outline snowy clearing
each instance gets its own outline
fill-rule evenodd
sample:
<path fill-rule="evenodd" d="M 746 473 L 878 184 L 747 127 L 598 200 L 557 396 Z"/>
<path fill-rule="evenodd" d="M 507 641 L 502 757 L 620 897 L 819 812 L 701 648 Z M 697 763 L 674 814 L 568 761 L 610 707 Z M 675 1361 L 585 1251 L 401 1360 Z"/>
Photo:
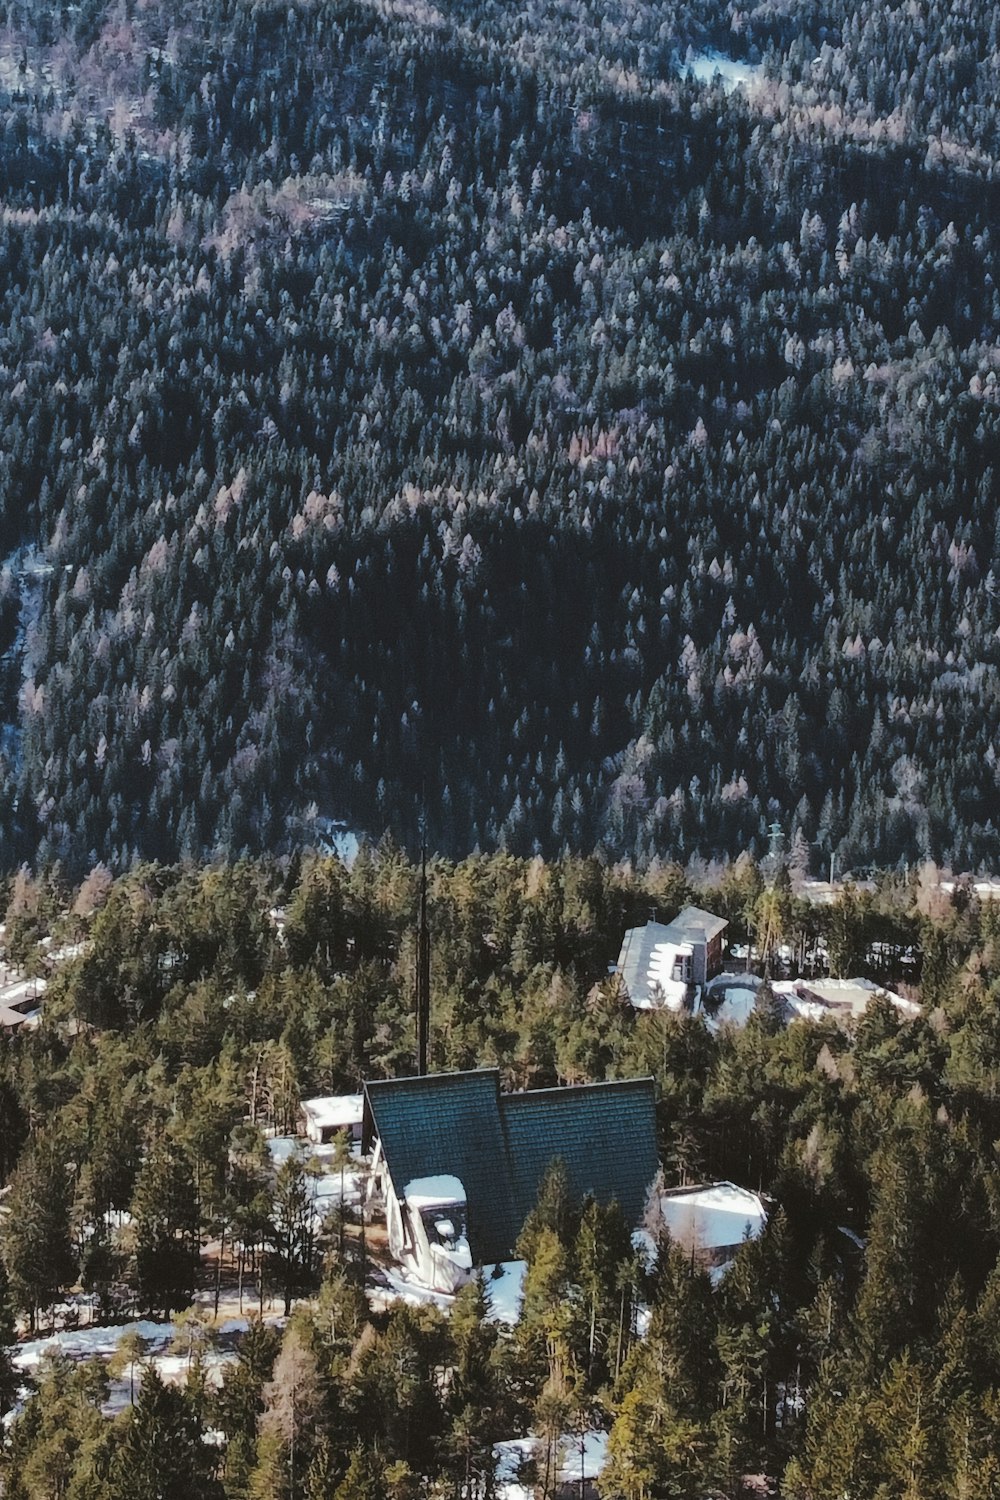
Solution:
<path fill-rule="evenodd" d="M 709 51 L 698 54 L 689 54 L 685 64 L 685 72 L 699 82 L 711 84 L 717 77 L 725 93 L 730 93 L 742 86 L 749 94 L 762 82 L 762 65 L 737 61 L 717 52 Z"/>
<path fill-rule="evenodd" d="M 404 1302 L 411 1306 L 432 1305 L 447 1313 L 454 1305 L 455 1295 L 432 1290 L 398 1266 L 379 1267 L 374 1271 L 367 1288 L 368 1301 L 374 1310 L 384 1310 L 395 1302 Z M 524 1261 L 512 1261 L 481 1267 L 489 1309 L 487 1316 L 493 1322 L 514 1326 L 519 1319 L 526 1265 Z"/>
<path fill-rule="evenodd" d="M 107 1416 L 115 1415 L 131 1405 L 133 1389 L 139 1389 L 144 1368 L 155 1368 L 165 1382 L 178 1383 L 185 1379 L 193 1361 L 187 1350 L 170 1351 L 175 1342 L 182 1345 L 187 1337 L 185 1330 L 174 1323 L 140 1319 L 125 1323 L 59 1331 L 12 1347 L 12 1361 L 16 1369 L 36 1379 L 47 1356 L 58 1355 L 76 1361 L 95 1359 L 111 1360 L 125 1334 L 137 1334 L 147 1345 L 134 1370 L 109 1381 L 109 1395 L 101 1410 Z M 209 1386 L 219 1387 L 225 1367 L 236 1359 L 234 1340 L 248 1329 L 248 1320 L 244 1317 L 228 1318 L 211 1328 L 211 1337 L 227 1341 L 228 1347 L 203 1350 L 201 1361 Z M 8 1414 L 7 1426 L 28 1396 L 27 1387 L 21 1389 L 18 1409 Z"/>
<path fill-rule="evenodd" d="M 57 1353 L 74 1360 L 112 1358 L 124 1334 L 134 1333 L 147 1342 L 151 1356 L 164 1351 L 179 1334 L 176 1323 L 141 1319 L 125 1323 L 64 1330 L 14 1346 L 13 1363 L 17 1369 L 29 1371 L 37 1369 L 46 1355 Z M 248 1320 L 244 1318 L 227 1318 L 212 1330 L 219 1337 L 247 1332 Z"/>

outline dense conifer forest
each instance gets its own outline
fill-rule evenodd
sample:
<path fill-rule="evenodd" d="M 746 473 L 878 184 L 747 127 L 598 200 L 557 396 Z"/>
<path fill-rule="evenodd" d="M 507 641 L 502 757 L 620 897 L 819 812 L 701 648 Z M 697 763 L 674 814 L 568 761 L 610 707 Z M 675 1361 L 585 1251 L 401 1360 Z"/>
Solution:
<path fill-rule="evenodd" d="M 4 0 L 0 15 L 0 866 L 63 861 L 67 870 L 305 846 L 339 822 L 414 846 L 421 788 L 427 788 L 430 845 L 445 852 L 603 850 L 614 858 L 763 851 L 770 824 L 842 866 L 933 858 L 970 870 L 996 861 L 999 607 L 995 572 L 999 391 L 1000 8 L 967 0 L 759 3 L 613 0 L 602 7 L 488 0 L 86 0 L 79 6 Z"/>
<path fill-rule="evenodd" d="M 744 859 L 693 890 L 678 867 L 661 867 L 640 878 L 592 859 L 520 860 L 505 854 L 431 866 L 433 1069 L 494 1063 L 514 1089 L 649 1074 L 656 1080 L 658 1145 L 664 1185 L 725 1176 L 768 1195 L 770 1222 L 714 1284 L 685 1248 L 662 1237 L 653 1260 L 638 1256 L 615 1209 L 569 1208 L 555 1169 L 517 1243 L 527 1267 L 520 1319 L 508 1327 L 487 1315 L 490 1282 L 473 1282 L 448 1310 L 365 1298 L 366 1243 L 356 1217 L 310 1226 L 302 1161 L 269 1171 L 264 1133 L 288 1130 L 302 1098 L 413 1070 L 413 916 L 419 872 L 387 841 L 346 870 L 333 860 L 191 868 L 142 867 L 115 881 L 100 867 L 77 888 L 20 874 L 6 893 L 7 953 L 32 969 L 69 950 L 51 974 L 40 1027 L 0 1041 L 0 1418 L 0 1488 L 13 1500 L 492 1500 L 495 1443 L 535 1433 L 529 1495 L 553 1500 L 556 1439 L 586 1429 L 609 1433 L 600 1500 L 746 1500 L 763 1475 L 785 1500 L 987 1500 L 1000 1494 L 1000 1203 L 997 1187 L 1000 908 L 963 890 L 946 899 L 929 881 L 887 882 L 817 911 Z M 729 917 L 733 938 L 759 942 L 766 923 L 794 944 L 804 927 L 826 945 L 834 973 L 854 973 L 875 944 L 919 945 L 924 958 L 919 1014 L 876 999 L 854 1025 L 782 1019 L 763 998 L 744 1028 L 710 1031 L 698 1015 L 632 1011 L 606 970 L 627 922 L 694 897 Z M 24 1370 L 25 1339 L 65 1320 L 82 1287 L 101 1322 L 172 1314 L 174 1375 L 162 1376 L 145 1323 L 125 1324 L 111 1363 L 51 1356 Z M 227 1246 L 222 1309 L 250 1314 L 244 1335 L 220 1367 L 219 1246 Z M 107 1416 L 112 1381 L 125 1400 Z"/>

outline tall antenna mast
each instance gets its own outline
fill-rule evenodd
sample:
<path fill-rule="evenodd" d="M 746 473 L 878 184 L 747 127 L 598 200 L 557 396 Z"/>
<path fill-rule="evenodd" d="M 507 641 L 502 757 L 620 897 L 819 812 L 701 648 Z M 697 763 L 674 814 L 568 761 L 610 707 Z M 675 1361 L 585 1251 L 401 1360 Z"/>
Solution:
<path fill-rule="evenodd" d="M 427 886 L 426 809 L 422 800 L 421 821 L 421 868 L 416 970 L 416 1022 L 417 1044 L 417 1072 L 420 1077 L 428 1073 L 428 1052 L 430 997 L 430 944 L 427 913 Z"/>

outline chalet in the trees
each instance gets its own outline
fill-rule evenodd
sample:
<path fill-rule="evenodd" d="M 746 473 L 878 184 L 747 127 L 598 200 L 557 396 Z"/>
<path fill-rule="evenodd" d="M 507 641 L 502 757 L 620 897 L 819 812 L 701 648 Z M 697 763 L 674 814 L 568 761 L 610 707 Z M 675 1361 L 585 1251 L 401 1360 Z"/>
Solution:
<path fill-rule="evenodd" d="M 639 1223 L 657 1167 L 653 1081 L 644 1078 L 508 1094 L 501 1092 L 498 1069 L 479 1070 L 374 1082 L 365 1085 L 362 1149 L 372 1152 L 370 1197 L 384 1202 L 391 1253 L 424 1284 L 451 1291 L 466 1281 L 473 1265 L 498 1262 L 510 1256 L 548 1168 L 557 1158 L 564 1164 L 570 1197 L 577 1205 L 589 1194 L 604 1206 L 616 1201 L 630 1223 Z"/>
<path fill-rule="evenodd" d="M 651 1009 L 666 1006 L 673 1009 L 681 1009 L 692 992 L 691 987 L 703 985 L 722 968 L 723 934 L 728 924 L 723 918 L 693 906 L 687 906 L 667 925 L 651 920 L 643 926 L 628 929 L 625 933 L 616 968 L 623 980 L 631 1003 L 636 1009 Z"/>

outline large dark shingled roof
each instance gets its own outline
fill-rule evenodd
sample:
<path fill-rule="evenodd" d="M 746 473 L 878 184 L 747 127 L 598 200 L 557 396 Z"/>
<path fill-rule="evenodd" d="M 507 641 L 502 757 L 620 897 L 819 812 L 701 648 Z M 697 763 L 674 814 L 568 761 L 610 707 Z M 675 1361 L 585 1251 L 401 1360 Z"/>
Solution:
<path fill-rule="evenodd" d="M 366 1083 L 363 1133 L 366 1150 L 378 1135 L 394 1187 L 401 1197 L 408 1181 L 444 1173 L 461 1178 L 468 1197 L 468 1233 L 474 1261 L 485 1264 L 509 1257 L 549 1164 L 558 1157 L 565 1163 L 571 1195 L 577 1204 L 589 1193 L 604 1206 L 616 1200 L 631 1225 L 640 1222 L 649 1187 L 657 1171 L 653 1080 L 639 1079 L 510 1094 L 500 1093 L 498 1069 L 472 1071 Z"/>

